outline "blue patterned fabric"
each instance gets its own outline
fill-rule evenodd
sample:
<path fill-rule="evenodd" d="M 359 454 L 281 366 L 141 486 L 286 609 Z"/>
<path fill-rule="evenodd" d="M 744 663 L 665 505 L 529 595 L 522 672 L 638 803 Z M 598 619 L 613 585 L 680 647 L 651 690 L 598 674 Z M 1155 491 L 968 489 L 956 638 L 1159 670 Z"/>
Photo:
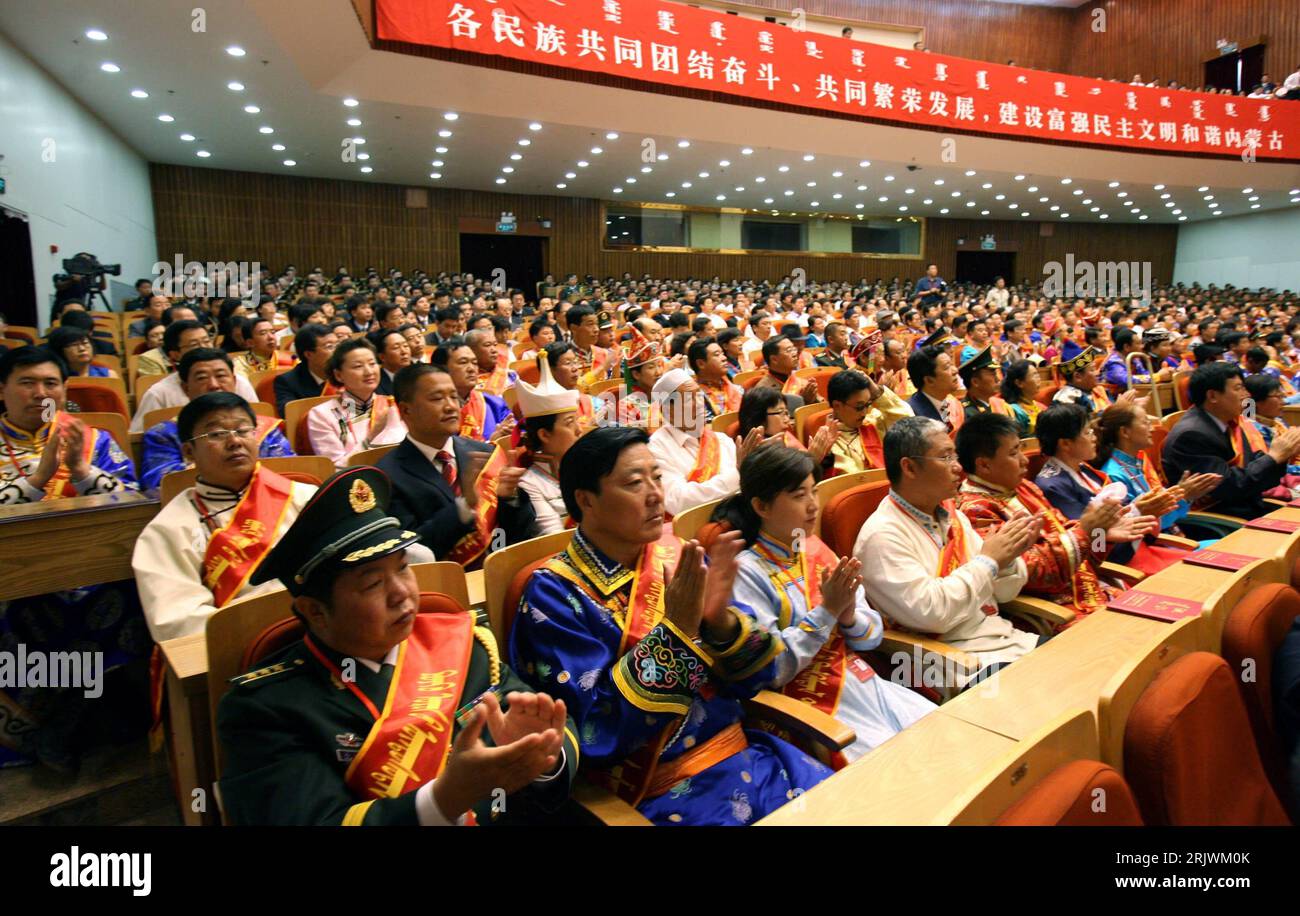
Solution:
<path fill-rule="evenodd" d="M 175 419 L 158 424 L 146 431 L 143 441 L 140 481 L 142 489 L 152 494 L 158 491 L 163 477 L 169 473 L 185 469 L 188 465 L 184 458 Z M 284 457 L 294 456 L 294 451 L 281 429 L 277 427 L 262 440 L 259 449 L 259 458 Z"/>

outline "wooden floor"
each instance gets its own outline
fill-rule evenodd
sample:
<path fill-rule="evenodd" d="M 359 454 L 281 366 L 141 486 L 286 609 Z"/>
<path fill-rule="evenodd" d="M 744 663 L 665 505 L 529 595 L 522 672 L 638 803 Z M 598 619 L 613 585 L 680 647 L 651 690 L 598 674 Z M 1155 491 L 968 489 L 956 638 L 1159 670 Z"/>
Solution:
<path fill-rule="evenodd" d="M 62 775 L 40 764 L 0 769 L 0 826 L 178 826 L 182 823 L 170 788 L 165 756 L 149 756 L 146 738 L 130 745 L 98 748 L 85 756 L 76 775 Z"/>

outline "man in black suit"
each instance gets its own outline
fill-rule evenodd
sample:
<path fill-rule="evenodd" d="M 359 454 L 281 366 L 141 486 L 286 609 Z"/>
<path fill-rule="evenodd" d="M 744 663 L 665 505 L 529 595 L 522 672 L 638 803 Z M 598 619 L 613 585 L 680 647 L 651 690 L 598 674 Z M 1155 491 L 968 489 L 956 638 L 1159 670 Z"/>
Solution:
<path fill-rule="evenodd" d="M 285 406 L 289 401 L 321 396 L 325 386 L 327 373 L 326 368 L 337 344 L 337 338 L 328 325 L 313 323 L 303 324 L 295 335 L 294 344 L 299 362 L 293 369 L 275 377 L 273 385 L 276 401 L 277 414 L 283 418 Z"/>
<path fill-rule="evenodd" d="M 958 372 L 949 347 L 942 345 L 947 333 L 941 326 L 938 331 L 922 342 L 922 346 L 908 358 L 907 371 L 916 392 L 907 402 L 914 415 L 943 422 L 950 433 L 955 431 L 964 415 L 962 407 L 953 394 L 961 387 Z"/>
<path fill-rule="evenodd" d="M 396 402 L 409 433 L 406 439 L 377 463 L 393 481 L 394 494 L 391 510 L 405 527 L 418 533 L 423 544 L 430 548 L 438 559 L 459 562 L 468 569 L 478 568 L 490 550 L 532 537 L 536 516 L 530 499 L 517 487 L 525 469 L 508 465 L 497 476 L 495 519 L 489 519 L 484 537 L 474 537 L 479 530 L 476 515 L 479 499 L 474 484 L 495 446 L 457 435 L 460 426 L 461 408 L 455 384 L 445 368 L 417 362 L 398 371 L 394 383 Z M 504 533 L 505 543 L 500 543 L 498 530 Z"/>
<path fill-rule="evenodd" d="M 1266 445 L 1249 417 L 1243 417 L 1243 408 L 1248 396 L 1240 368 L 1230 362 L 1216 361 L 1198 368 L 1189 379 L 1189 394 L 1194 405 L 1171 431 L 1162 448 L 1162 461 L 1166 479 L 1174 484 L 1187 472 L 1221 474 L 1223 480 L 1205 499 L 1202 507 L 1213 512 L 1249 519 L 1257 518 L 1274 508 L 1263 501 L 1263 493 L 1278 486 L 1290 460 L 1300 453 L 1300 427 L 1291 428 L 1274 436 L 1271 445 Z"/>

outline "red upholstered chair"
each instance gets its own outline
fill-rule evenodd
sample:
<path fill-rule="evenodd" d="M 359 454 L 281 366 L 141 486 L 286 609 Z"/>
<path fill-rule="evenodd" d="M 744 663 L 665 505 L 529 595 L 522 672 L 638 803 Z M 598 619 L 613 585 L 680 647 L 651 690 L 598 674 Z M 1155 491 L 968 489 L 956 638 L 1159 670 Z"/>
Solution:
<path fill-rule="evenodd" d="M 258 374 L 254 387 L 259 401 L 273 405 L 277 403 L 274 388 L 275 379 L 280 375 L 286 372 L 293 371 L 289 368 L 269 370 Z"/>
<path fill-rule="evenodd" d="M 1151 444 L 1145 451 L 1159 475 L 1161 480 L 1166 481 L 1163 469 L 1161 450 L 1169 432 L 1163 425 L 1154 422 L 1151 427 Z"/>
<path fill-rule="evenodd" d="M 1051 406 L 1052 400 L 1056 393 L 1063 386 L 1058 383 L 1042 386 L 1035 396 L 1035 400 L 1045 406 Z"/>
<path fill-rule="evenodd" d="M 1300 612 L 1300 595 L 1293 586 L 1272 583 L 1258 586 L 1230 611 L 1222 632 L 1221 653 L 1232 672 L 1244 672 L 1248 659 L 1253 667 L 1253 677 L 1237 679 L 1263 765 L 1278 796 L 1284 799 L 1290 794 L 1285 759 L 1277 739 L 1272 690 L 1272 662 L 1277 650 Z"/>
<path fill-rule="evenodd" d="M 1133 705 L 1122 736 L 1124 773 L 1137 798 L 1145 822 L 1152 825 L 1193 826 L 1285 826 L 1291 824 L 1261 762 L 1247 712 L 1232 670 L 1223 659 L 1206 652 L 1190 652 L 1159 672 Z"/>
<path fill-rule="evenodd" d="M 821 519 L 821 538 L 836 556 L 851 556 L 858 533 L 868 517 L 872 514 L 889 491 L 889 482 L 885 480 L 855 487 L 835 495 L 824 508 Z"/>
<path fill-rule="evenodd" d="M 117 413 L 129 419 L 131 415 L 124 397 L 125 390 L 119 379 L 117 386 L 111 386 L 88 383 L 78 378 L 68 379 L 66 394 L 68 400 L 78 405 L 82 412 Z"/>
<path fill-rule="evenodd" d="M 1190 382 L 1191 372 L 1184 370 L 1175 373 L 1174 384 L 1175 402 L 1177 411 L 1185 411 L 1192 406 L 1190 398 Z"/>
<path fill-rule="evenodd" d="M 731 530 L 731 526 L 725 522 L 709 522 L 700 528 L 696 533 L 695 538 L 706 551 L 711 548 L 719 535 Z"/>
<path fill-rule="evenodd" d="M 538 559 L 520 568 L 513 577 L 507 589 L 502 610 L 502 624 L 499 636 L 503 645 L 507 645 L 514 619 L 518 610 L 519 604 L 528 581 L 532 574 L 548 562 L 553 557 L 547 556 Z"/>
<path fill-rule="evenodd" d="M 1025 452 L 1028 458 L 1028 467 L 1026 479 L 1032 481 L 1042 469 L 1049 457 L 1043 454 L 1038 450 L 1033 450 Z"/>
<path fill-rule="evenodd" d="M 1131 790 L 1120 774 L 1100 761 L 1076 760 L 1059 767 L 1046 776 L 1021 799 L 1003 812 L 994 823 L 998 826 L 1142 826 L 1143 822 Z M 1096 805 L 1098 791 L 1104 792 L 1105 805 Z"/>
<path fill-rule="evenodd" d="M 825 409 L 810 416 L 806 419 L 804 429 L 804 440 L 805 444 L 812 441 L 815 436 L 826 423 L 834 418 L 833 412 L 827 406 Z"/>
<path fill-rule="evenodd" d="M 273 623 L 256 636 L 244 652 L 241 671 L 251 669 L 264 659 L 303 636 L 306 626 L 295 616 Z M 455 599 L 443 593 L 421 592 L 419 598 L 419 613 L 464 613 L 466 609 Z"/>

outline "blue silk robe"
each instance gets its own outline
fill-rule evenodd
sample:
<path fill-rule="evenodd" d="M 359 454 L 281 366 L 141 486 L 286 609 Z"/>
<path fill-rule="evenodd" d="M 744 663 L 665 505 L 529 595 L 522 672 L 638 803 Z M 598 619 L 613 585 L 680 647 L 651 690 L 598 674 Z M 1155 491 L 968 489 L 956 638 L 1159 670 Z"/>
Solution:
<path fill-rule="evenodd" d="M 698 646 L 661 616 L 641 640 L 620 655 L 625 613 L 636 573 L 607 557 L 577 530 L 568 549 L 529 578 L 510 637 L 510 665 L 537 689 L 563 700 L 578 728 L 584 764 L 606 770 L 622 766 L 629 756 L 651 742 L 665 742 L 657 757 L 661 765 L 674 760 L 742 720 L 741 702 L 773 681 L 783 645 L 776 635 L 760 627 L 746 611 L 732 607 L 741 632 L 728 647 Z M 658 825 L 740 825 L 753 823 L 830 775 L 828 769 L 791 745 L 757 730 L 744 730 L 749 746 L 638 804 L 638 811 Z"/>

